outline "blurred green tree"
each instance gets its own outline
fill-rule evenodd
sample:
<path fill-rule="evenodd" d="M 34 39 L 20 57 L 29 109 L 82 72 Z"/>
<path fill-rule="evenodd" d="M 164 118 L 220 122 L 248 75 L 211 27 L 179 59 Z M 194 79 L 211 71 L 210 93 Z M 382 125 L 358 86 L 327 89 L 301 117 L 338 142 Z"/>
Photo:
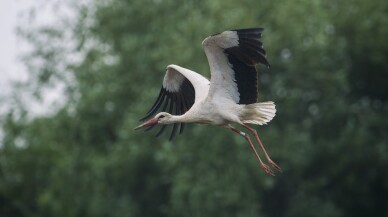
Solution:
<path fill-rule="evenodd" d="M 20 32 L 35 47 L 25 60 L 31 74 L 29 86 L 36 97 L 45 91 L 44 87 L 60 83 L 65 85 L 67 95 L 65 105 L 52 115 L 29 118 L 28 108 L 17 107 L 1 119 L 4 136 L 0 150 L 0 216 L 293 216 L 388 216 L 388 152 L 387 148 L 388 110 L 387 96 L 388 70 L 386 37 L 388 20 L 387 5 L 385 0 L 369 1 L 354 0 L 350 2 L 314 0 L 266 1 L 246 0 L 238 2 L 230 0 L 204 1 L 189 0 L 180 2 L 169 0 L 113 1 L 92 1 L 88 4 L 71 2 L 77 18 L 58 26 L 48 26 Z M 166 138 L 156 139 L 145 133 L 132 131 L 158 92 L 166 65 L 173 63 L 195 70 L 209 76 L 207 62 L 200 43 L 207 36 L 226 29 L 261 26 L 266 28 L 263 40 L 272 66 L 269 70 L 259 67 L 260 79 L 260 100 L 275 100 L 279 112 L 269 126 L 258 128 L 269 150 L 285 171 L 276 177 L 268 177 L 260 169 L 253 155 L 244 140 L 220 128 L 191 126 L 171 144 Z"/>

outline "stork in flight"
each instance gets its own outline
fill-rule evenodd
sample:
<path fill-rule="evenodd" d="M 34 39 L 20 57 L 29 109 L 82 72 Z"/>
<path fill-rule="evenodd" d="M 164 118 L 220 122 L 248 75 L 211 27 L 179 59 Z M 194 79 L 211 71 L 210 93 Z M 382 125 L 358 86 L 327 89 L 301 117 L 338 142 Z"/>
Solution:
<path fill-rule="evenodd" d="M 163 125 L 157 134 L 158 137 L 165 130 L 168 125 L 173 125 L 170 140 L 174 138 L 180 125 L 179 133 L 183 132 L 185 123 L 201 123 L 221 126 L 238 134 L 246 139 L 264 171 L 271 175 L 275 175 L 270 167 L 263 162 L 257 152 L 248 133 L 236 129 L 230 124 L 237 123 L 252 133 L 264 154 L 269 164 L 275 169 L 281 172 L 281 168 L 271 160 L 259 138 L 258 132 L 247 124 L 263 125 L 272 120 L 275 115 L 276 111 L 274 102 L 258 102 L 258 73 L 254 65 L 260 63 L 269 67 L 262 44 L 260 40 L 263 28 L 251 28 L 226 31 L 206 38 L 202 43 L 205 52 L 209 63 L 211 75 L 210 81 L 202 75 L 188 69 L 175 65 L 168 66 L 159 95 L 151 108 L 141 122 L 153 116 L 156 112 L 162 111 L 152 118 L 135 128 L 148 127 L 147 131 L 159 124 Z"/>

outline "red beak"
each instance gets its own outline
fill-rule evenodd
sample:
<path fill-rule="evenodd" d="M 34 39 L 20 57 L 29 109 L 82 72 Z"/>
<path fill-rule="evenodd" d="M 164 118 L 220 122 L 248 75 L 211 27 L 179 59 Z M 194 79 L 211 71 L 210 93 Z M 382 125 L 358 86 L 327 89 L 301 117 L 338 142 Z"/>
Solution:
<path fill-rule="evenodd" d="M 151 119 L 138 126 L 135 128 L 133 129 L 135 130 L 139 129 L 143 127 L 150 126 L 158 124 L 158 119 L 154 118 L 151 118 Z"/>

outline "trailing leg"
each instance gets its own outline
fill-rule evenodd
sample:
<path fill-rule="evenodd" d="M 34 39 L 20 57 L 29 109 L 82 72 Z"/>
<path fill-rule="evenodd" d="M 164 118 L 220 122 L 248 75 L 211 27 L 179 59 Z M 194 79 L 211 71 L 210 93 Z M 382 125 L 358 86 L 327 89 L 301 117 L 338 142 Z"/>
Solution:
<path fill-rule="evenodd" d="M 254 153 L 256 157 L 259 161 L 262 168 L 266 173 L 271 175 L 274 176 L 276 176 L 275 175 L 271 169 L 265 164 L 263 162 L 257 152 L 248 134 L 237 129 L 229 125 L 225 127 L 226 128 L 244 137 L 248 142 Z"/>
<path fill-rule="evenodd" d="M 280 172 L 282 172 L 282 169 L 274 162 L 272 160 L 267 153 L 260 139 L 256 130 L 252 128 L 247 125 L 243 124 L 242 126 L 247 129 L 253 133 L 256 139 L 256 140 L 260 146 L 260 147 L 264 153 L 267 160 L 270 165 L 274 168 Z"/>

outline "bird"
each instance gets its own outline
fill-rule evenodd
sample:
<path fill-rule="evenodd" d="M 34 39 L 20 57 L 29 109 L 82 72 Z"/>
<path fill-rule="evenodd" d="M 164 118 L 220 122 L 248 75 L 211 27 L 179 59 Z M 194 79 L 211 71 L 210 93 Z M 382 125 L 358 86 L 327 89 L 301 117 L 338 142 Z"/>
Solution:
<path fill-rule="evenodd" d="M 264 125 L 271 121 L 276 113 L 275 103 L 271 101 L 258 102 L 258 76 L 257 65 L 262 64 L 269 68 L 270 64 L 268 63 L 261 39 L 264 28 L 256 27 L 223 31 L 205 38 L 202 43 L 209 65 L 211 78 L 209 79 L 189 69 L 173 64 L 167 66 L 161 89 L 157 98 L 153 105 L 140 121 L 146 121 L 133 129 L 146 128 L 146 132 L 158 125 L 162 125 L 156 136 L 161 135 L 169 124 L 173 126 L 169 140 L 174 139 L 179 127 L 179 135 L 183 132 L 186 123 L 196 123 L 220 126 L 229 130 L 245 138 L 265 173 L 274 176 L 275 174 L 272 169 L 282 172 L 281 168 L 271 159 L 262 143 L 256 130 L 247 124 Z M 262 151 L 269 165 L 265 164 L 259 155 L 251 139 L 252 135 Z M 244 132 L 234 127 L 237 124 L 248 130 Z"/>

